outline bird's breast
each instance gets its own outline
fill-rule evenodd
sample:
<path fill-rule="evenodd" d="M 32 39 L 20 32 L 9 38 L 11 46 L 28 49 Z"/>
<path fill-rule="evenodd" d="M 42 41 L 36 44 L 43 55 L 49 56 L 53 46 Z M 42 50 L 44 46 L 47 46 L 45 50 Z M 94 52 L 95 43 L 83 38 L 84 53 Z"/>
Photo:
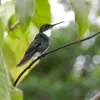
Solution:
<path fill-rule="evenodd" d="M 42 33 L 44 34 L 48 37 L 52 36 L 51 35 L 51 29 L 48 30 Z"/>

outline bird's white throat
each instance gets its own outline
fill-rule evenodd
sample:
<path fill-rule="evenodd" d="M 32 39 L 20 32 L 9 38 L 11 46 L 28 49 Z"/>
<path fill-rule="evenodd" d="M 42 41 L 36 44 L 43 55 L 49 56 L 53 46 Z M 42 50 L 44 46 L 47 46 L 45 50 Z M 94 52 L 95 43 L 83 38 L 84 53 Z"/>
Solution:
<path fill-rule="evenodd" d="M 52 36 L 51 35 L 51 29 L 48 30 L 44 32 L 43 33 L 48 37 Z"/>

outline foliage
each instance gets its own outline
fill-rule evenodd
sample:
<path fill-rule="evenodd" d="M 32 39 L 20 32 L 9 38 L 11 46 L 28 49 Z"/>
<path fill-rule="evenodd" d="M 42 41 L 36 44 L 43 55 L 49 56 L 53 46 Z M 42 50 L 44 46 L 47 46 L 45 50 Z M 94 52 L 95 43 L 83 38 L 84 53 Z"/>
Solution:
<path fill-rule="evenodd" d="M 90 5 L 86 4 L 85 0 L 71 0 L 71 4 L 75 13 L 75 19 L 78 25 L 79 29 L 79 38 L 82 37 L 88 28 L 89 27 L 88 16 L 90 9 Z M 80 8 L 80 9 L 79 10 L 79 8 Z M 81 10 L 81 8 L 82 8 L 82 9 Z"/>
<path fill-rule="evenodd" d="M 0 49 L 2 48 L 3 42 L 4 32 L 4 28 L 2 20 L 0 18 Z M 0 51 L 1 51 L 2 50 L 0 50 Z"/>
<path fill-rule="evenodd" d="M 9 75 L 5 66 L 3 62 L 1 57 L 2 57 L 0 53 L 0 78 L 1 76 L 0 81 L 0 99 L 3 100 L 22 100 L 22 92 L 16 88 L 13 87 L 10 80 Z"/>
<path fill-rule="evenodd" d="M 20 68 L 16 68 L 16 66 L 18 62 L 24 54 L 25 51 L 27 47 L 33 38 L 36 34 L 37 32 L 37 28 L 35 27 L 34 28 L 35 22 L 33 26 L 33 23 L 32 25 L 31 18 L 33 14 L 34 7 L 29 7 L 31 3 L 31 6 L 35 6 L 34 5 L 32 1 L 24 1 L 24 3 L 22 7 L 21 4 L 23 2 L 21 2 L 17 0 L 15 3 L 16 4 L 16 13 L 20 22 L 20 27 L 19 25 L 13 30 L 9 30 L 9 26 L 10 27 L 14 24 L 17 19 L 16 15 L 10 12 L 11 14 L 9 15 L 12 15 L 8 21 L 8 34 L 4 41 L 4 43 L 2 51 L 4 58 L 4 59 L 6 63 L 8 68 L 11 75 L 14 80 L 18 77 L 19 73 L 30 63 L 28 63 L 24 66 Z M 42 13 L 42 17 L 43 15 L 45 20 L 46 18 L 47 17 L 49 18 L 45 21 L 48 23 L 50 23 L 50 16 L 45 16 L 46 14 L 49 15 L 50 15 L 50 8 L 48 3 L 46 3 L 48 7 L 48 9 L 44 10 L 44 12 L 45 12 L 44 15 Z M 40 9 L 37 14 L 37 10 L 36 8 L 36 10 L 33 18 L 36 23 L 36 25 L 37 27 L 37 22 L 36 22 L 37 20 L 35 16 L 37 16 L 38 13 L 39 14 L 41 15 L 41 10 L 43 11 L 43 10 L 43 9 L 41 9 Z M 24 74 L 21 80 L 28 74 L 30 70 L 28 70 L 26 74 L 25 72 L 25 76 Z M 44 6 L 44 9 L 46 8 L 46 6 Z M 33 65 L 33 68 L 35 65 L 37 64 Z M 13 4 L 11 1 L 10 4 L 11 2 L 13 6 Z M 28 10 L 25 10 L 26 8 Z M 27 30 L 27 31 L 24 30 L 28 29 Z M 37 4 L 38 6 L 38 1 Z M 13 11 L 14 12 L 15 14 L 15 11 Z M 31 12 L 30 10 L 31 8 Z M 27 22 L 26 20 L 27 18 Z M 20 30 L 21 28 L 21 32 Z M 33 34 L 34 32 L 35 34 Z M 25 6 L 25 9 L 24 8 Z"/>
<path fill-rule="evenodd" d="M 33 18 L 32 19 L 33 24 L 35 24 L 39 29 L 41 25 L 45 23 L 50 23 L 51 21 L 51 17 L 50 6 L 48 0 L 44 0 L 43 2 L 39 0 L 36 0 L 35 3 L 35 8 L 36 6 L 35 11 Z"/>
<path fill-rule="evenodd" d="M 33 0 L 23 0 L 19 1 L 21 0 L 16 0 L 15 3 L 16 15 L 17 15 L 20 22 L 20 28 L 24 34 L 24 32 L 25 32 L 29 25 L 34 12 L 34 4 Z"/>
<path fill-rule="evenodd" d="M 6 67 L 2 58 L 2 55 L 0 51 L 0 77 L 1 77 L 0 80 L 0 99 L 3 100 L 22 100 L 22 92 L 16 88 L 13 87 L 11 83 L 10 77 L 9 76 L 8 71 Z M 4 34 L 4 28 L 2 20 L 0 18 L 0 50 L 1 50 L 3 44 Z"/>
<path fill-rule="evenodd" d="M 84 100 L 93 95 L 89 95 L 92 94 L 100 89 L 99 85 L 100 83 L 99 76 L 100 70 L 99 66 L 100 60 L 99 53 L 100 55 L 99 45 L 100 41 L 99 40 L 99 35 L 97 39 L 95 38 L 78 45 L 76 45 L 70 48 L 66 48 L 53 54 L 47 56 L 42 59 L 40 64 L 38 60 L 32 67 L 32 68 L 27 71 L 20 80 L 20 81 L 17 85 L 25 78 L 22 83 L 19 87 L 24 91 L 25 100 L 32 100 L 33 97 L 34 99 L 35 100 L 71 100 Z M 13 1 L 6 2 L 5 3 L 0 5 L 0 78 L 0 96 L 1 100 L 22 100 L 23 94 L 22 96 L 22 91 L 12 86 L 12 83 L 10 79 L 9 74 L 10 74 L 12 79 L 15 80 L 23 69 L 27 67 L 32 60 L 23 66 L 17 68 L 16 66 L 24 54 L 25 51 L 28 46 L 38 32 L 39 29 L 42 24 L 47 23 L 51 23 L 52 15 L 50 8 L 50 4 L 48 0 L 17 0 Z M 67 42 L 71 42 L 77 40 L 77 35 L 79 39 L 80 38 L 86 33 L 90 34 L 91 33 L 100 30 L 100 28 L 97 23 L 92 23 L 89 18 L 89 16 L 92 11 L 93 10 L 97 10 L 95 11 L 95 15 L 98 19 L 100 15 L 99 13 L 99 9 L 93 9 L 93 1 L 95 0 L 90 1 L 82 0 L 69 0 L 71 1 L 67 4 L 71 6 L 70 7 L 71 11 L 73 11 L 75 15 L 75 21 L 71 22 L 69 25 L 62 28 L 56 30 L 52 32 L 52 37 L 50 43 L 50 50 L 54 48 L 58 47 L 66 43 Z M 63 1 L 61 5 L 67 5 L 65 0 L 60 0 Z M 19 24 L 15 26 L 14 26 L 16 22 L 19 22 Z M 30 71 L 32 71 L 31 72 L 28 77 L 26 77 Z M 33 71 L 32 69 L 37 65 L 37 66 Z M 5 36 L 5 32 L 7 32 L 7 36 Z M 64 6 L 66 10 L 66 8 L 68 7 Z M 98 0 L 95 1 L 98 2 Z"/>

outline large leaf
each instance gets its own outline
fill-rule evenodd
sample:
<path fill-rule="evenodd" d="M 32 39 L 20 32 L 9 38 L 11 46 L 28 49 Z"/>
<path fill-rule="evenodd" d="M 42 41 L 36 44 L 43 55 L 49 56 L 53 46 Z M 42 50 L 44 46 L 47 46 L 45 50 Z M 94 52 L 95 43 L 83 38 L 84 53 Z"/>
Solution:
<path fill-rule="evenodd" d="M 0 99 L 3 100 L 11 100 L 9 90 L 9 86 L 8 88 L 9 84 L 8 85 L 9 82 L 8 77 L 6 73 L 6 70 L 5 70 L 3 62 L 1 58 L 1 53 L 0 56 Z"/>
<path fill-rule="evenodd" d="M 9 19 L 14 13 L 15 11 L 14 7 L 14 3 L 12 1 L 8 1 L 10 2 L 7 2 L 0 6 L 0 16 L 2 19 L 5 27 L 7 27 Z"/>
<path fill-rule="evenodd" d="M 3 54 L 4 59 L 6 64 L 13 79 L 14 79 L 15 81 L 18 76 L 22 71 L 23 70 L 28 66 L 30 62 L 29 62 L 23 66 L 21 67 L 16 67 L 17 63 L 20 61 L 24 54 L 29 44 L 34 38 L 34 37 L 38 31 L 37 32 L 36 26 L 35 28 L 33 24 L 32 25 L 31 23 L 29 27 L 25 33 L 24 35 L 20 30 L 19 24 L 14 30 L 9 30 L 8 32 L 8 36 L 5 38 L 2 52 Z M 44 9 L 43 13 L 44 18 L 43 18 L 45 22 L 50 23 L 51 16 L 49 16 L 50 14 L 50 10 L 49 3 L 45 0 L 45 1 L 47 5 L 47 9 L 49 10 L 46 10 L 46 8 Z M 13 25 L 13 24 L 16 20 L 16 18 L 13 18 L 16 16 L 12 16 L 10 20 L 9 21 L 9 26 Z M 31 69 L 27 71 L 23 76 L 20 81 L 31 71 Z M 38 19 L 38 18 L 35 17 L 35 21 L 39 24 L 40 23 Z M 37 62 L 32 66 L 32 68 L 36 66 Z M 38 0 L 35 1 L 38 2 L 36 1 L 40 2 Z M 43 8 L 41 8 L 42 9 L 43 11 Z M 46 18 L 47 15 L 47 20 Z M 46 5 L 44 6 L 46 7 Z M 46 13 L 46 17 L 45 15 Z"/>
<path fill-rule="evenodd" d="M 34 9 L 34 1 L 32 0 L 15 0 L 15 7 L 17 16 L 20 22 L 21 31 L 24 32 L 25 32 L 28 27 L 30 23 L 30 21 L 33 15 Z"/>
<path fill-rule="evenodd" d="M 0 55 L 0 100 L 18 100 L 22 100 L 22 92 L 16 88 L 14 88 L 11 84 L 8 72 L 3 61 L 1 57 L 1 53 Z M 13 99 L 13 98 L 14 98 L 15 99 Z"/>
<path fill-rule="evenodd" d="M 4 29 L 3 24 L 1 18 L 0 19 L 0 50 L 1 48 L 3 43 L 4 33 Z"/>
<path fill-rule="evenodd" d="M 18 76 L 22 71 L 22 69 L 23 71 L 25 67 L 27 67 L 30 62 L 29 62 L 23 66 L 21 67 L 16 67 L 16 66 L 23 56 L 25 52 L 25 51 L 27 48 L 29 44 L 36 34 L 31 34 L 33 33 L 37 33 L 37 29 L 32 25 L 34 24 L 30 24 L 30 25 L 26 33 L 25 34 L 21 33 L 20 28 L 19 26 L 15 28 L 15 29 L 11 31 L 11 29 L 8 33 L 9 35 L 5 38 L 2 52 L 3 54 L 4 59 L 10 73 L 13 79 L 14 79 L 15 81 Z M 9 24 L 9 26 L 11 26 L 10 24 L 12 24 L 14 20 L 14 16 L 8 21 L 10 21 Z M 20 81 L 28 74 L 31 70 L 28 70 L 23 76 Z M 34 68 L 36 64 L 34 64 L 33 66 Z"/>
<path fill-rule="evenodd" d="M 85 2 L 85 0 L 70 0 L 71 2 L 72 7 L 75 13 L 75 19 L 79 28 L 79 38 L 81 38 L 84 34 L 88 28 L 89 25 L 88 20 L 89 8 L 90 10 L 89 5 L 88 6 Z"/>
<path fill-rule="evenodd" d="M 32 19 L 33 22 L 39 29 L 41 25 L 45 23 L 50 23 L 51 21 L 51 17 L 50 6 L 48 0 L 42 0 L 44 1 L 40 0 L 35 0 L 35 6 L 36 4 L 35 8 L 36 6 L 35 11 L 35 13 Z"/>
<path fill-rule="evenodd" d="M 22 91 L 18 90 L 20 89 L 15 88 L 12 86 L 10 86 L 10 92 L 11 100 L 23 100 L 22 96 L 23 97 Z"/>

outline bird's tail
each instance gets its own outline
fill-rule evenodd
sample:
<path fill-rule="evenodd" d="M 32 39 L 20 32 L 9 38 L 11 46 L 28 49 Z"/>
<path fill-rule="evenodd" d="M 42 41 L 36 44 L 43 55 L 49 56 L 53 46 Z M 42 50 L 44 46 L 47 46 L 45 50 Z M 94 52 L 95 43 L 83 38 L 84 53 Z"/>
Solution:
<path fill-rule="evenodd" d="M 32 56 L 29 55 L 25 55 L 17 65 L 17 67 L 19 67 L 23 65 L 28 62 L 31 58 Z"/>

